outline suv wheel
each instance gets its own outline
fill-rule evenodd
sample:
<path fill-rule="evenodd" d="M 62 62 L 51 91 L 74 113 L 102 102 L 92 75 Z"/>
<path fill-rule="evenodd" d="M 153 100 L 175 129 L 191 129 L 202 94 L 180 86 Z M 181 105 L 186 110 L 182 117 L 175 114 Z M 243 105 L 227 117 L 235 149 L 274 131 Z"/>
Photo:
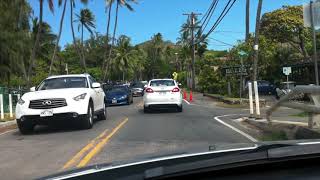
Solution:
<path fill-rule="evenodd" d="M 82 124 L 83 122 L 82 127 L 85 129 L 91 129 L 93 125 L 93 120 L 94 116 L 93 111 L 93 106 L 91 102 L 90 101 L 88 108 L 87 114 L 85 118 L 84 117 Z"/>
<path fill-rule="evenodd" d="M 103 112 L 102 112 L 98 115 L 98 119 L 101 120 L 106 120 L 107 116 L 107 113 L 106 106 L 107 105 L 103 104 L 104 107 Z"/>
<path fill-rule="evenodd" d="M 177 109 L 178 112 L 182 112 L 183 110 L 183 106 L 181 105 L 182 106 L 178 106 Z"/>
<path fill-rule="evenodd" d="M 35 125 L 31 123 L 25 122 L 21 122 L 21 120 L 19 119 L 17 119 L 17 125 L 21 134 L 28 134 L 32 132 L 33 132 L 34 127 Z"/>

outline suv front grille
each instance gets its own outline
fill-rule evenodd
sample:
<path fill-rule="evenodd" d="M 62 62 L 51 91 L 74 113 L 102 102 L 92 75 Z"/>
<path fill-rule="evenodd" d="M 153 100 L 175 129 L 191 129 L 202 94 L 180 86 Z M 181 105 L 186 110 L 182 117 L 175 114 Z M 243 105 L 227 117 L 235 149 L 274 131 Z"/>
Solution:
<path fill-rule="evenodd" d="M 62 107 L 67 106 L 66 100 L 63 98 L 56 98 L 54 99 L 44 99 L 34 100 L 30 101 L 29 108 L 32 109 L 48 109 Z"/>

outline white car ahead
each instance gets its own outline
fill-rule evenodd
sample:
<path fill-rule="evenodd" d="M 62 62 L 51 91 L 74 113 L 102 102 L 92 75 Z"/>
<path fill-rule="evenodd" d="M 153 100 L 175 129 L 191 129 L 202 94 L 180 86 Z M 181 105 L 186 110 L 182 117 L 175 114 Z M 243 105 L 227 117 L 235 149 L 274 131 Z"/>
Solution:
<path fill-rule="evenodd" d="M 100 83 L 98 83 L 88 74 L 79 74 L 77 75 L 67 75 L 53 76 L 49 77 L 40 83 L 40 85 L 36 88 L 34 87 L 30 88 L 30 92 L 24 94 L 18 102 L 16 108 L 16 118 L 18 127 L 21 133 L 25 134 L 33 131 L 36 124 L 43 124 L 47 125 L 57 121 L 72 121 L 84 128 L 88 129 L 93 126 L 94 115 L 97 115 L 99 119 L 104 120 L 106 119 L 106 110 L 104 102 L 104 92 L 101 87 Z"/>
<path fill-rule="evenodd" d="M 154 108 L 166 109 L 167 108 L 176 108 L 178 112 L 182 112 L 183 109 L 182 104 L 182 95 L 179 87 L 176 81 L 172 79 L 154 79 L 149 81 L 145 88 L 145 92 L 143 97 L 144 103 L 144 112 L 147 112 Z"/>

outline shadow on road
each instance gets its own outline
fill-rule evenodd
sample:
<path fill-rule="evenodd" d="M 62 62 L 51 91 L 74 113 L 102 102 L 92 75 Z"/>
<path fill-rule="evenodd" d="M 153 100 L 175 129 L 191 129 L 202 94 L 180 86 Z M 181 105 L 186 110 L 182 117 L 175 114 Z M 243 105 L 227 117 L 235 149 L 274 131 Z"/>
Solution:
<path fill-rule="evenodd" d="M 68 120 L 66 120 L 66 122 L 61 123 L 63 122 L 52 123 L 49 125 L 36 125 L 34 128 L 33 132 L 29 134 L 27 134 L 27 136 L 48 134 L 61 133 L 77 131 L 85 131 L 90 129 L 82 129 L 79 124 L 77 124 L 73 122 L 68 122 Z M 18 131 L 14 133 L 14 135 L 21 136 L 25 136 Z M 100 123 L 99 119 L 94 121 L 94 126 L 92 127 L 93 129 L 95 125 L 96 125 Z"/>
<path fill-rule="evenodd" d="M 142 110 L 144 109 L 139 109 L 138 112 L 142 114 L 155 114 L 170 113 L 179 113 L 176 109 L 172 108 L 173 109 L 153 109 L 146 113 Z"/>

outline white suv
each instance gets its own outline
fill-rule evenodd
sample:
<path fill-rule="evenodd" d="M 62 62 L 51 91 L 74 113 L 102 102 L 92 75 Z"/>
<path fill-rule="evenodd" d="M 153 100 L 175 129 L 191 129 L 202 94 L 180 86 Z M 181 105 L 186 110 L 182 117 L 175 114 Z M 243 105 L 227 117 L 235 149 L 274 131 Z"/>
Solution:
<path fill-rule="evenodd" d="M 99 119 L 104 120 L 106 119 L 106 110 L 104 102 L 105 94 L 101 87 L 100 83 L 98 83 L 88 74 L 76 74 L 70 75 L 51 76 L 41 82 L 39 86 L 30 88 L 30 92 L 24 94 L 18 102 L 16 108 L 16 118 L 18 127 L 21 133 L 25 134 L 33 131 L 35 125 L 40 124 L 44 124 L 46 125 L 60 120 L 65 121 L 73 121 L 81 125 L 82 128 L 88 129 L 92 127 L 94 115 L 97 115 Z"/>
<path fill-rule="evenodd" d="M 176 108 L 178 112 L 182 112 L 183 108 L 182 105 L 182 95 L 179 87 L 176 81 L 172 79 L 154 79 L 149 81 L 148 85 L 145 86 L 145 90 L 143 98 L 144 102 L 144 112 L 147 112 L 154 108 L 166 109 L 169 108 Z"/>

